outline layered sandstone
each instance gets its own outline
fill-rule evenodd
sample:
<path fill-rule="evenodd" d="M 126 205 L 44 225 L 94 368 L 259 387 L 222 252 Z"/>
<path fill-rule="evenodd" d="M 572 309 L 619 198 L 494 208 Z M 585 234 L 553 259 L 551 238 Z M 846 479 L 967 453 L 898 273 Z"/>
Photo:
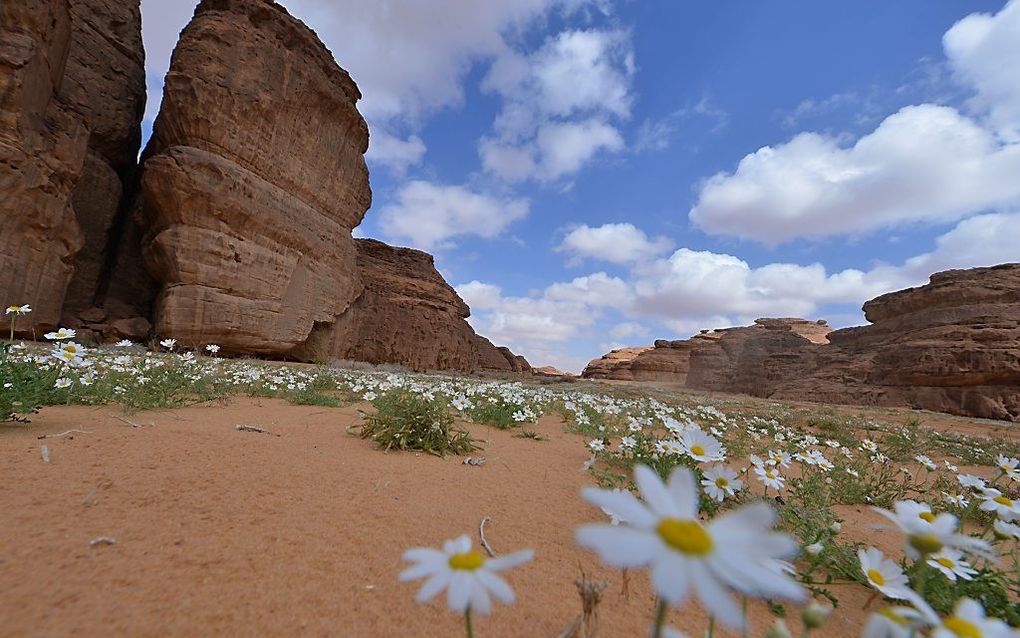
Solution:
<path fill-rule="evenodd" d="M 294 356 L 308 360 L 348 359 L 373 363 L 398 363 L 418 371 L 435 370 L 463 370 L 524 371 L 527 362 L 494 346 L 487 340 L 476 334 L 466 320 L 470 313 L 469 308 L 435 268 L 432 256 L 419 250 L 393 247 L 375 240 L 359 239 L 355 241 L 357 249 L 357 265 L 364 284 L 364 291 L 348 310 L 331 323 L 317 325 L 306 343 L 294 352 Z"/>
<path fill-rule="evenodd" d="M 204 0 L 182 33 L 165 80 L 163 102 L 144 161 L 140 217 L 145 234 L 142 240 L 145 263 L 161 287 L 153 315 L 157 334 L 174 336 L 183 344 L 219 343 L 225 351 L 284 355 L 305 342 L 316 323 L 329 324 L 346 311 L 363 290 L 351 230 L 358 225 L 372 201 L 364 155 L 368 144 L 368 127 L 355 106 L 361 95 L 351 78 L 309 28 L 269 0 Z"/>
<path fill-rule="evenodd" d="M 125 180 L 131 176 L 140 144 L 140 123 L 146 95 L 139 0 L 9 0 L 0 7 L 0 191 L 4 195 L 0 220 L 0 296 L 8 303 L 31 303 L 35 312 L 18 322 L 27 333 L 38 332 L 93 306 L 110 255 L 106 251 L 120 215 Z"/>
<path fill-rule="evenodd" d="M 608 366 L 605 358 L 592 362 L 584 373 L 585 377 L 664 382 L 694 389 L 749 394 L 754 396 L 839 403 L 911 407 L 985 418 L 1020 420 L 1020 263 L 935 273 L 927 285 L 881 296 L 864 304 L 865 315 L 872 325 L 832 331 L 823 323 L 788 319 L 759 319 L 754 326 L 712 331 L 681 341 L 659 341 L 654 347 Z"/>
<path fill-rule="evenodd" d="M 864 304 L 865 315 L 872 325 L 835 331 L 829 335 L 832 345 L 812 351 L 809 376 L 784 378 L 775 385 L 772 397 L 895 406 L 900 405 L 963 415 L 1020 421 L 1020 264 L 1007 264 L 993 267 L 948 271 L 934 274 L 927 285 L 881 296 Z"/>
<path fill-rule="evenodd" d="M 0 295 L 6 304 L 30 303 L 35 311 L 18 323 L 29 334 L 33 328 L 47 328 L 59 322 L 66 288 L 73 271 L 73 260 L 83 243 L 70 197 L 82 171 L 89 135 L 83 122 L 59 99 L 71 42 L 71 18 L 66 0 L 6 0 L 0 4 L 0 198 Z"/>

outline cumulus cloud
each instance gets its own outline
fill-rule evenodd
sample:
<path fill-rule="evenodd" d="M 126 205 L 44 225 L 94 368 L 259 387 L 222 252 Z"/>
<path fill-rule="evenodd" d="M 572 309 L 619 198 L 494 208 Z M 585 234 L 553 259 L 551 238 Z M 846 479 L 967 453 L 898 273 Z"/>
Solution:
<path fill-rule="evenodd" d="M 779 146 L 763 148 L 743 158 L 733 174 L 718 174 L 705 183 L 689 218 L 708 233 L 730 235 L 775 244 L 797 238 L 859 232 L 910 222 L 941 222 L 1020 201 L 1020 145 L 1003 145 L 992 133 L 950 107 L 925 105 L 908 107 L 889 117 L 873 132 L 844 149 L 835 138 L 806 132 Z"/>
<path fill-rule="evenodd" d="M 660 236 L 649 238 L 647 234 L 630 223 L 610 223 L 595 227 L 583 225 L 568 232 L 557 250 L 568 254 L 575 263 L 586 258 L 601 260 L 619 264 L 623 264 L 650 260 L 670 250 L 673 246 L 673 242 L 667 238 Z"/>
<path fill-rule="evenodd" d="M 565 30 L 549 39 L 535 52 L 528 54 L 510 50 L 496 59 L 482 83 L 482 89 L 502 98 L 502 106 L 494 124 L 494 135 L 480 140 L 479 153 L 486 170 L 510 182 L 532 178 L 545 181 L 555 180 L 577 172 L 600 152 L 619 152 L 626 145 L 614 122 L 629 119 L 633 98 L 630 85 L 635 69 L 629 33 L 621 30 Z"/>
<path fill-rule="evenodd" d="M 1002 134 L 1015 143 L 1020 141 L 1020 76 L 1017 72 L 1015 61 L 1020 59 L 1020 0 L 1012 0 L 995 15 L 983 13 L 973 14 L 956 23 L 944 36 L 943 45 L 948 59 L 957 77 L 976 91 L 970 103 L 978 112 L 987 113 L 990 123 Z"/>
<path fill-rule="evenodd" d="M 426 152 L 426 146 L 419 136 L 412 135 L 404 140 L 380 130 L 374 130 L 370 137 L 370 145 L 366 156 L 369 162 L 377 162 L 391 168 L 398 174 L 404 174 L 408 168 L 421 162 Z"/>
<path fill-rule="evenodd" d="M 1020 57 L 1020 0 L 1014 0 L 996 15 L 976 14 L 963 19 L 946 33 L 944 43 L 949 64 L 956 76 L 973 90 L 972 107 L 987 115 L 987 121 L 965 116 L 953 108 L 926 104 L 907 107 L 888 117 L 873 131 L 847 147 L 837 137 L 802 132 L 783 144 L 764 147 L 742 159 L 734 172 L 717 174 L 703 183 L 696 203 L 689 215 L 692 222 L 707 232 L 778 244 L 795 238 L 860 233 L 907 223 L 933 223 L 949 221 L 992 210 L 1008 210 L 1020 202 L 1020 80 L 1008 61 Z"/>
<path fill-rule="evenodd" d="M 378 212 L 380 226 L 385 234 L 425 250 L 449 248 L 457 236 L 472 235 L 487 238 L 496 237 L 513 222 L 526 217 L 529 211 L 529 202 L 525 199 L 504 198 L 472 191 L 463 186 L 437 184 L 421 180 L 413 180 L 401 187 L 389 203 Z"/>

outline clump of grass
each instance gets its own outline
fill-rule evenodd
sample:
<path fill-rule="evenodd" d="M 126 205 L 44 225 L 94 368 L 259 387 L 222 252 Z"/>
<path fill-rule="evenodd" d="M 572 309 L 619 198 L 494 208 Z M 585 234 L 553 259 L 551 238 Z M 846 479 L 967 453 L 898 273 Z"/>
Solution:
<path fill-rule="evenodd" d="M 515 438 L 524 438 L 539 441 L 547 441 L 549 438 L 531 430 L 523 429 L 514 435 Z"/>
<path fill-rule="evenodd" d="M 438 456 L 467 454 L 481 448 L 465 429 L 457 427 L 447 405 L 439 399 L 427 399 L 418 394 L 402 389 L 396 389 L 381 396 L 372 401 L 377 413 L 364 416 L 364 423 L 352 427 L 361 437 L 372 441 L 385 451 L 392 449 L 421 451 Z"/>
<path fill-rule="evenodd" d="M 467 414 L 473 422 L 488 425 L 503 430 L 508 430 L 518 426 L 520 422 L 513 416 L 522 409 L 521 405 L 506 400 L 502 398 L 493 398 L 486 397 L 477 399 L 474 405 L 468 409 Z"/>
<path fill-rule="evenodd" d="M 57 399 L 53 384 L 56 377 L 55 373 L 40 371 L 35 365 L 7 360 L 6 355 L 0 366 L 0 422 L 13 421 L 27 423 L 29 415 L 37 412 L 41 406 L 54 404 Z"/>

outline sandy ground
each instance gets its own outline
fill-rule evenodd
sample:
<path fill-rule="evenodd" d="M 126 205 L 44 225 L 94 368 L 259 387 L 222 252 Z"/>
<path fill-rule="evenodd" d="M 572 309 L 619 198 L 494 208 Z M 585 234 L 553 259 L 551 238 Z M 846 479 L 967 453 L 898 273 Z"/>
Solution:
<path fill-rule="evenodd" d="M 460 459 L 401 453 L 384 454 L 344 430 L 359 418 L 357 408 L 296 407 L 276 400 L 234 399 L 226 403 L 125 416 L 119 407 L 61 407 L 44 409 L 29 425 L 0 425 L 0 636 L 264 636 L 458 636 L 462 627 L 441 600 L 423 608 L 412 601 L 418 585 L 397 582 L 402 551 L 413 546 L 434 546 L 464 532 L 476 538 L 480 518 L 491 516 L 486 536 L 497 552 L 533 547 L 537 560 L 507 575 L 519 598 L 514 608 L 498 607 L 491 618 L 477 620 L 477 637 L 557 636 L 580 611 L 573 583 L 581 568 L 610 582 L 601 611 L 602 637 L 645 636 L 655 602 L 644 573 L 629 576 L 629 596 L 623 596 L 621 574 L 602 567 L 594 556 L 576 547 L 572 535 L 577 524 L 605 518 L 579 499 L 579 489 L 592 481 L 579 471 L 587 456 L 580 437 L 564 433 L 560 419 L 546 416 L 533 428 L 550 439 L 536 442 L 483 426 L 468 425 L 475 436 L 488 440 L 484 467 L 465 466 Z M 861 587 L 840 587 L 843 604 L 820 635 L 855 636 L 871 595 Z M 705 626 L 705 616 L 691 605 L 672 615 L 674 625 L 698 636 Z M 760 636 L 772 619 L 762 607 L 753 605 L 751 636 Z M 846 528 L 865 530 L 873 514 L 849 507 Z M 236 431 L 237 423 L 261 425 L 279 436 Z M 36 437 L 72 429 L 89 431 L 70 438 L 40 440 Z M 878 540 L 881 548 L 894 551 L 900 539 L 892 535 Z M 105 536 L 116 538 L 116 545 L 89 547 L 90 540 Z M 47 444 L 52 463 L 42 462 L 40 445 Z M 126 418 L 145 427 L 133 428 L 116 417 Z"/>

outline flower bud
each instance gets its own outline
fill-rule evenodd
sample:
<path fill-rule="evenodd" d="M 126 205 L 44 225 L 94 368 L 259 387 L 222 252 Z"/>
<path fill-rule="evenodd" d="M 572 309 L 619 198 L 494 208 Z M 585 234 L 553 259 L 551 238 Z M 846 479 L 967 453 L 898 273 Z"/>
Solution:
<path fill-rule="evenodd" d="M 806 553 L 812 556 L 817 556 L 823 551 L 824 547 L 822 543 L 818 542 L 806 546 L 804 549 Z"/>
<path fill-rule="evenodd" d="M 801 615 L 802 622 L 808 630 L 816 629 L 822 626 L 833 609 L 822 605 L 813 600 L 807 607 L 802 610 Z"/>
<path fill-rule="evenodd" d="M 833 534 L 839 534 L 841 531 L 841 522 L 837 521 L 831 524 L 829 528 Z"/>

